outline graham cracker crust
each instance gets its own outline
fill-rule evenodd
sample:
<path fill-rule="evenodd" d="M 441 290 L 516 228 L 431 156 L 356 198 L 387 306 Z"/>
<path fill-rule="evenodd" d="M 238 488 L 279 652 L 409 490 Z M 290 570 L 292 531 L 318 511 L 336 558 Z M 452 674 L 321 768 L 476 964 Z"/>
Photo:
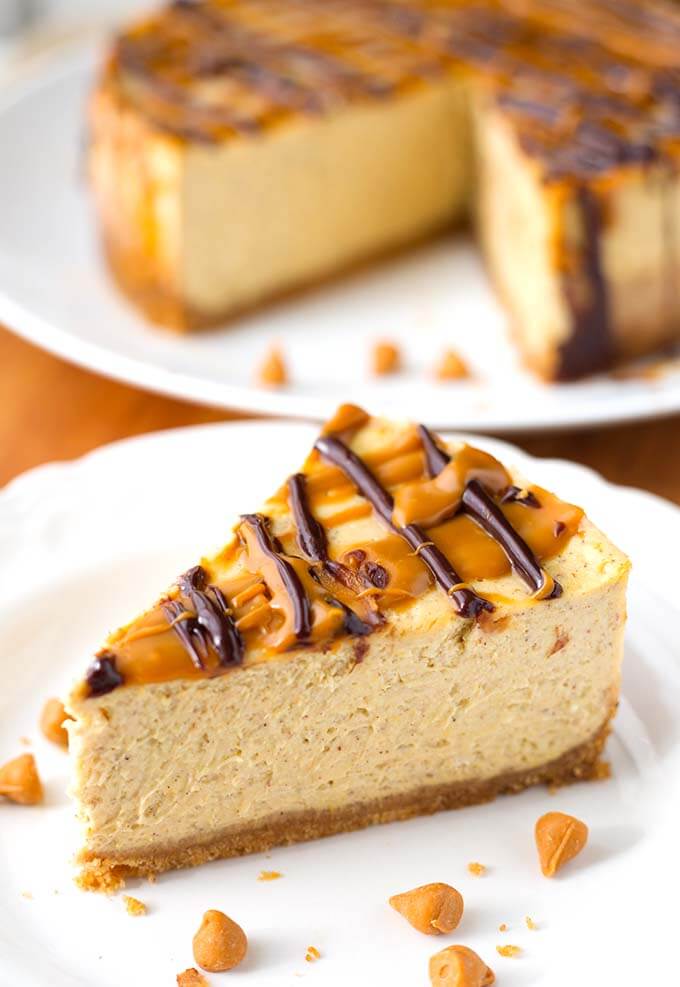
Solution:
<path fill-rule="evenodd" d="M 166 870 L 196 866 L 210 861 L 266 851 L 273 848 L 364 828 L 371 825 L 391 822 L 492 801 L 499 795 L 519 792 L 534 785 L 545 784 L 558 787 L 580 781 L 601 779 L 598 762 L 609 732 L 612 713 L 591 739 L 544 765 L 525 771 L 505 773 L 489 780 L 458 782 L 452 784 L 422 787 L 409 793 L 355 804 L 339 810 L 318 811 L 290 814 L 268 820 L 253 827 L 230 827 L 203 843 L 156 847 L 144 854 L 97 856 L 86 850 L 81 851 L 77 862 L 83 866 L 77 882 L 82 889 L 110 892 L 123 886 L 127 877 L 145 877 L 149 879 Z"/>

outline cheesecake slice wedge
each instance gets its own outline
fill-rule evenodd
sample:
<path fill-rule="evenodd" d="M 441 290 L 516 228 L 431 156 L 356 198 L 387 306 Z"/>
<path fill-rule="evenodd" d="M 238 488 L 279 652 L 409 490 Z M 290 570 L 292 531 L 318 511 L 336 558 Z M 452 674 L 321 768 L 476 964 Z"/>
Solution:
<path fill-rule="evenodd" d="M 83 887 L 112 888 L 128 875 L 144 875 L 421 814 L 471 805 L 542 782 L 563 783 L 592 775 L 618 700 L 628 561 L 577 507 L 530 483 L 487 453 L 460 442 L 446 443 L 421 426 L 376 420 L 354 406 L 343 406 L 323 430 L 306 461 L 256 513 L 241 515 L 222 552 L 185 571 L 153 607 L 109 637 L 68 700 L 72 787 L 85 840 L 79 857 Z"/>

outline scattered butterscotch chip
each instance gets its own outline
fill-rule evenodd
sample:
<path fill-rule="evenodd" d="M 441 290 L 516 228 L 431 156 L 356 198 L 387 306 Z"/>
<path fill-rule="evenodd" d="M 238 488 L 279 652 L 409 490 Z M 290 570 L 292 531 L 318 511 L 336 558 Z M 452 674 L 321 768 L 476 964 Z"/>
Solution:
<path fill-rule="evenodd" d="M 195 968 L 190 968 L 177 975 L 177 983 L 178 987 L 208 987 L 208 982 L 204 976 Z"/>
<path fill-rule="evenodd" d="M 538 928 L 537 924 L 533 921 L 531 917 L 527 916 L 526 915 L 525 920 L 526 925 L 529 930 L 537 930 Z"/>
<path fill-rule="evenodd" d="M 247 938 L 241 927 L 219 910 L 208 910 L 204 915 L 201 925 L 193 939 L 193 947 L 194 957 L 199 966 L 210 972 L 218 972 L 232 969 L 242 961 L 247 951 Z"/>
<path fill-rule="evenodd" d="M 452 945 L 432 956 L 429 962 L 429 973 L 432 987 L 490 987 L 495 981 L 495 976 L 493 972 L 475 952 L 469 948 L 461 945 Z"/>
<path fill-rule="evenodd" d="M 306 953 L 305 960 L 308 962 L 315 962 L 320 959 L 321 955 L 320 951 L 314 946 L 309 946 Z"/>
<path fill-rule="evenodd" d="M 375 343 L 372 350 L 371 359 L 371 368 L 374 375 L 379 376 L 384 376 L 398 372 L 401 368 L 401 356 L 400 351 L 397 346 L 390 342 L 382 340 Z"/>
<path fill-rule="evenodd" d="M 275 880 L 279 879 L 283 877 L 283 873 L 276 871 L 266 871 L 262 870 L 258 876 L 258 880 L 266 882 Z"/>
<path fill-rule="evenodd" d="M 43 734 L 47 739 L 61 747 L 68 748 L 68 734 L 63 725 L 64 721 L 69 718 L 66 713 L 63 703 L 58 698 L 52 698 L 47 700 L 43 708 L 40 719 L 40 727 Z"/>
<path fill-rule="evenodd" d="M 38 774 L 34 756 L 29 753 L 25 753 L 1 766 L 0 767 L 0 795 L 14 802 L 25 805 L 32 805 L 40 803 L 43 799 L 43 788 Z"/>
<path fill-rule="evenodd" d="M 471 875 L 479 877 L 485 875 L 486 871 L 486 866 L 480 863 L 476 862 L 470 862 L 468 865 L 468 870 Z"/>
<path fill-rule="evenodd" d="M 389 904 L 407 919 L 412 926 L 424 934 L 437 935 L 450 932 L 457 927 L 462 917 L 464 906 L 463 899 L 459 892 L 448 884 L 437 882 L 421 886 L 406 892 L 390 897 Z"/>
<path fill-rule="evenodd" d="M 441 381 L 458 380 L 469 378 L 471 376 L 469 368 L 463 359 L 455 350 L 447 349 L 442 355 L 434 370 L 434 374 L 437 379 Z"/>
<path fill-rule="evenodd" d="M 498 931 L 502 932 L 506 932 L 508 929 L 508 925 L 505 923 L 500 923 Z"/>
<path fill-rule="evenodd" d="M 520 946 L 514 945 L 509 945 L 496 946 L 496 950 L 498 954 L 504 957 L 515 957 L 521 954 L 522 951 Z"/>
<path fill-rule="evenodd" d="M 570 815 L 559 812 L 548 812 L 538 819 L 535 826 L 535 838 L 542 873 L 547 877 L 553 877 L 563 865 L 580 853 L 586 844 L 588 836 L 588 827 L 580 820 Z"/>
<path fill-rule="evenodd" d="M 128 914 L 135 916 L 141 916 L 147 914 L 147 906 L 140 900 L 124 894 L 123 899 Z"/>
<path fill-rule="evenodd" d="M 261 385 L 274 388 L 284 386 L 288 381 L 288 374 L 285 362 L 280 348 L 276 346 L 272 346 L 268 351 L 258 369 L 257 374 L 257 380 Z"/>

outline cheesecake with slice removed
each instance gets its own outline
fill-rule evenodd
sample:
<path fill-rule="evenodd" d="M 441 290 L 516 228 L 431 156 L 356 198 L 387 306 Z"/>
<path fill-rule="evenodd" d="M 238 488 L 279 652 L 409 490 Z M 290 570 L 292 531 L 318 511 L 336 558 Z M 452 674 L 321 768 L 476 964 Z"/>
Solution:
<path fill-rule="evenodd" d="M 124 30 L 113 43 L 91 101 L 89 168 L 106 256 L 119 284 L 155 321 L 183 330 L 208 325 L 474 218 L 485 259 L 505 307 L 523 360 L 544 379 L 567 380 L 609 368 L 616 362 L 657 350 L 680 339 L 680 297 L 675 287 L 680 269 L 680 8 L 663 0 L 574 0 L 230 0 L 180 0 Z"/>
<path fill-rule="evenodd" d="M 343 406 L 323 430 L 300 471 L 292 474 L 257 512 L 241 516 L 223 550 L 185 571 L 155 605 L 108 638 L 68 700 L 72 787 L 85 840 L 79 856 L 84 887 L 113 887 L 127 875 L 144 875 L 380 823 L 477 803 L 542 782 L 563 783 L 592 775 L 618 700 L 629 562 L 577 507 L 534 485 L 489 454 L 460 442 L 447 443 L 421 426 L 374 419 L 354 406 Z"/>

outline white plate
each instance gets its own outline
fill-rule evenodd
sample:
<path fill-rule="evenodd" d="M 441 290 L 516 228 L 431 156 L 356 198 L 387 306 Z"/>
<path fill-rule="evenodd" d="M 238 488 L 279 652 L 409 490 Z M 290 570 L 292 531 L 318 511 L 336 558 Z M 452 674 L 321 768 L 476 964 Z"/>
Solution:
<path fill-rule="evenodd" d="M 204 910 L 217 906 L 236 918 L 248 932 L 252 951 L 228 981 L 265 987 L 295 987 L 301 975 L 321 987 L 416 987 L 427 984 L 427 957 L 449 942 L 462 942 L 477 950 L 497 972 L 499 987 L 670 984 L 674 961 L 668 946 L 677 938 L 678 839 L 680 776 L 680 675 L 677 646 L 677 572 L 671 547 L 680 544 L 680 511 L 648 494 L 612 487 L 584 468 L 562 462 L 533 460 L 506 444 L 482 440 L 485 446 L 568 498 L 582 503 L 634 559 L 623 699 L 607 752 L 613 763 L 612 781 L 568 787 L 552 797 L 542 788 L 487 805 L 391 825 L 163 876 L 155 885 L 133 882 L 133 892 L 149 905 L 149 916 L 132 920 L 119 899 L 86 894 L 73 887 L 70 859 L 78 835 L 67 797 L 67 757 L 40 738 L 36 724 L 43 699 L 62 692 L 82 670 L 104 630 L 118 624 L 165 586 L 178 571 L 225 536 L 233 514 L 252 508 L 303 458 L 315 434 L 311 426 L 276 423 L 213 426 L 152 435 L 109 446 L 75 463 L 42 467 L 13 482 L 0 496 L 0 760 L 21 750 L 19 737 L 29 734 L 46 784 L 47 805 L 31 808 L 0 804 L 0 985 L 30 987 L 163 987 L 192 962 L 191 937 Z M 434 879 L 458 885 L 467 900 L 464 920 L 453 937 L 424 938 L 386 905 L 388 895 Z M 539 874 L 532 835 L 534 820 L 548 809 L 564 809 L 584 818 L 591 827 L 591 843 L 563 876 L 549 882 Z M 494 949 L 503 942 L 522 946 L 520 959 L 501 958 Z M 480 860 L 490 868 L 485 878 L 471 878 L 465 865 Z M 261 869 L 282 871 L 285 877 L 269 884 L 257 881 Z M 312 966 L 303 959 L 308 945 L 319 947 L 323 957 Z M 539 924 L 538 932 L 525 928 L 526 914 Z"/>
<path fill-rule="evenodd" d="M 521 370 L 505 333 L 505 316 L 489 288 L 477 250 L 464 235 L 443 240 L 373 269 L 245 317 L 222 330 L 180 338 L 148 325 L 117 293 L 101 263 L 82 169 L 84 105 L 95 63 L 93 52 L 79 51 L 43 66 L 31 79 L 9 89 L 0 102 L 0 319 L 34 342 L 88 368 L 157 391 L 214 405 L 294 417 L 325 418 L 341 400 L 358 400 L 372 410 L 405 415 L 445 427 L 501 431 L 590 425 L 667 414 L 680 410 L 680 371 L 677 367 L 652 380 L 602 377 L 571 385 L 544 386 Z M 294 380 L 286 390 L 271 391 L 252 384 L 255 367 L 272 339 L 282 342 Z M 408 370 L 393 379 L 374 381 L 366 370 L 371 342 L 382 335 L 399 342 L 407 356 Z M 477 383 L 433 383 L 430 369 L 446 345 L 461 351 L 479 376 Z"/>

